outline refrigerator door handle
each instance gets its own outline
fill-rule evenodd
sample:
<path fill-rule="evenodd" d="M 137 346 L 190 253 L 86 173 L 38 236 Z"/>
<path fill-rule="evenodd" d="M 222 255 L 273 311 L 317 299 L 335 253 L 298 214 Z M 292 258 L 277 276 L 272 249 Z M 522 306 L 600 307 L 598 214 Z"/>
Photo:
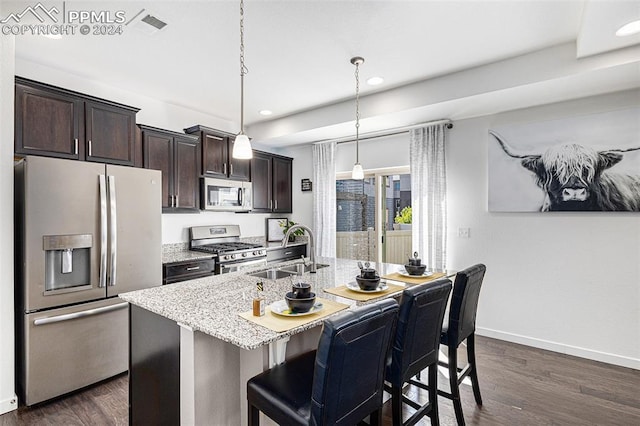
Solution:
<path fill-rule="evenodd" d="M 98 287 L 102 288 L 106 287 L 107 252 L 107 207 L 106 180 L 105 175 L 99 175 L 100 208 L 100 256 L 99 279 L 99 283 Z"/>
<path fill-rule="evenodd" d="M 110 267 L 111 265 L 109 286 L 115 286 L 117 278 L 117 254 L 116 256 L 117 248 L 117 219 L 116 196 L 115 176 L 108 176 L 109 184 L 109 194 L 110 216 Z"/>
<path fill-rule="evenodd" d="M 43 318 L 39 318 L 34 320 L 34 325 L 37 326 L 66 321 L 85 317 L 113 311 L 121 309 L 128 307 L 128 302 L 125 302 L 114 305 L 97 308 L 78 312 L 50 317 Z"/>

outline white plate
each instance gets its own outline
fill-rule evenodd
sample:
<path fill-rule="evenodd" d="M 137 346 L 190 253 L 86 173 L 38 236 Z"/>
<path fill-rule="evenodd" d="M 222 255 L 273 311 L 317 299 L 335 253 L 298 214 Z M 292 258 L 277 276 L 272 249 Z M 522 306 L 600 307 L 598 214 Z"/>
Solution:
<path fill-rule="evenodd" d="M 407 273 L 402 271 L 398 271 L 398 275 L 399 273 L 401 276 L 413 278 L 428 277 L 433 275 L 434 273 L 435 272 L 429 271 L 425 272 L 421 275 L 411 275 Z"/>
<path fill-rule="evenodd" d="M 323 304 L 320 302 L 316 302 L 314 306 L 308 311 L 303 313 L 295 313 L 291 311 L 287 304 L 285 300 L 280 300 L 275 302 L 270 305 L 271 312 L 278 315 L 292 317 L 311 315 L 317 313 L 323 309 Z"/>
<path fill-rule="evenodd" d="M 348 289 L 355 292 L 364 293 L 375 293 L 382 292 L 388 289 L 388 287 L 385 281 L 380 281 L 380 282 L 377 288 L 373 290 L 365 290 L 361 289 L 357 283 L 358 282 L 350 282 L 346 284 L 347 289 Z"/>

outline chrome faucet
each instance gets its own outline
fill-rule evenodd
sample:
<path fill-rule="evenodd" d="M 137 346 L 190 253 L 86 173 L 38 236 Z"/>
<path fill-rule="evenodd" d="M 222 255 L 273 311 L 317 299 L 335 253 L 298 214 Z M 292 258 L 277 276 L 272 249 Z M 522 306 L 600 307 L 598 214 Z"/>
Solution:
<path fill-rule="evenodd" d="M 304 225 L 297 224 L 290 227 L 287 231 L 282 241 L 282 247 L 287 247 L 289 237 L 294 230 L 299 229 L 305 230 L 309 236 L 309 244 L 310 256 L 309 254 L 311 264 L 310 267 L 310 273 L 316 273 L 315 247 L 314 240 L 314 235 L 311 229 Z"/>

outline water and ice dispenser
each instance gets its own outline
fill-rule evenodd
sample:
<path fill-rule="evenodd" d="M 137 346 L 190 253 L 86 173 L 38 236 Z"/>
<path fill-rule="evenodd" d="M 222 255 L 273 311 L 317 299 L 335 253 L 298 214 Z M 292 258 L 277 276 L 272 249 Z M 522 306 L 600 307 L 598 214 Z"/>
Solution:
<path fill-rule="evenodd" d="M 91 234 L 80 234 L 76 235 L 55 235 L 43 236 L 43 248 L 45 252 L 45 293 L 54 294 L 63 291 L 69 291 L 82 290 L 91 285 L 91 251 L 93 239 Z"/>

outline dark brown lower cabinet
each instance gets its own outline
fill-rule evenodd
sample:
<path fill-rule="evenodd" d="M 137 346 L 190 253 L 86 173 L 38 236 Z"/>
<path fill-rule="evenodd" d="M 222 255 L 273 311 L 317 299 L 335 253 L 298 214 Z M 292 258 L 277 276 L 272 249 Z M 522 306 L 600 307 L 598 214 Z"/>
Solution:
<path fill-rule="evenodd" d="M 129 374 L 129 425 L 180 425 L 180 330 L 176 322 L 136 306 L 130 304 L 129 313 L 129 347 L 130 351 Z"/>
<path fill-rule="evenodd" d="M 169 213 L 188 212 L 197 212 L 199 208 L 199 175 L 198 171 L 199 161 L 199 142 L 197 137 L 143 125 L 139 125 L 142 132 L 143 158 L 143 168 L 162 170 L 162 178 L 163 212 Z"/>

